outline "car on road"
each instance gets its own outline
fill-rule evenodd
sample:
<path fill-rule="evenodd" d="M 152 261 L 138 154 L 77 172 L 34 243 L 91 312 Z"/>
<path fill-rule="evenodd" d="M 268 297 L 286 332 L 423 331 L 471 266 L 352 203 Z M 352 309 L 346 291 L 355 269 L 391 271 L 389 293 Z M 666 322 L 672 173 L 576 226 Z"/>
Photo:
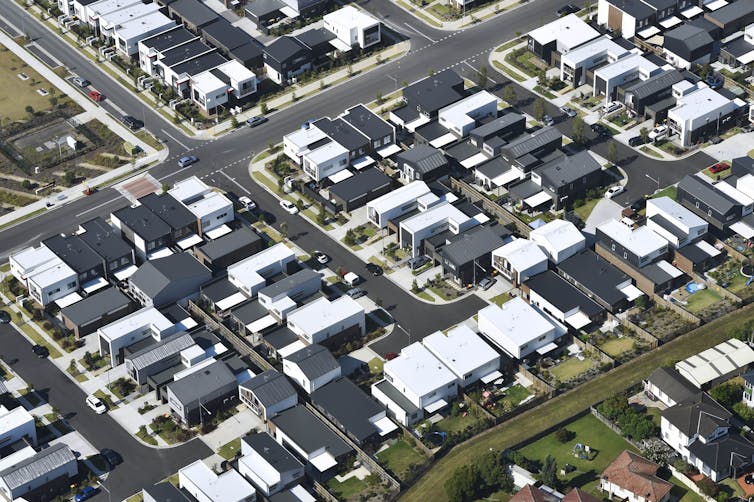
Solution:
<path fill-rule="evenodd" d="M 605 198 L 610 199 L 624 192 L 625 188 L 624 187 L 620 185 L 610 187 L 605 194 Z"/>
<path fill-rule="evenodd" d="M 86 402 L 87 406 L 98 414 L 102 414 L 107 412 L 107 408 L 105 404 L 95 395 L 91 394 L 86 397 Z"/>
<path fill-rule="evenodd" d="M 629 138 L 628 142 L 629 146 L 634 146 L 632 147 L 643 145 L 645 142 L 643 137 L 641 136 L 636 136 Z"/>
<path fill-rule="evenodd" d="M 713 174 L 716 174 L 724 171 L 730 168 L 730 167 L 731 166 L 724 162 L 720 162 L 715 164 L 709 168 L 709 172 Z"/>
<path fill-rule="evenodd" d="M 132 130 L 137 130 L 143 127 L 144 125 L 143 121 L 139 120 L 134 117 L 129 115 L 126 115 L 121 118 L 121 120 L 124 124 Z"/>
<path fill-rule="evenodd" d="M 252 128 L 262 124 L 268 121 L 268 118 L 264 116 L 254 116 L 246 120 L 246 122 L 247 126 Z"/>
<path fill-rule="evenodd" d="M 284 199 L 280 201 L 280 207 L 290 214 L 296 214 L 298 211 L 298 209 L 295 204 L 294 205 L 291 201 Z"/>
<path fill-rule="evenodd" d="M 422 255 L 416 257 L 410 258 L 407 263 L 408 263 L 408 267 L 412 270 L 416 270 L 420 268 L 430 261 L 427 256 Z"/>
<path fill-rule="evenodd" d="M 649 140 L 654 142 L 667 136 L 668 131 L 668 127 L 665 125 L 661 125 L 654 128 L 653 130 L 649 132 L 648 136 Z"/>
<path fill-rule="evenodd" d="M 366 266 L 367 271 L 371 273 L 374 277 L 381 276 L 383 273 L 383 269 L 379 266 L 373 263 L 367 263 Z"/>
<path fill-rule="evenodd" d="M 71 82 L 82 88 L 91 85 L 91 83 L 87 80 L 81 77 L 77 76 L 76 76 L 71 79 Z"/>
<path fill-rule="evenodd" d="M 579 12 L 579 7 L 578 7 L 573 4 L 567 4 L 557 10 L 557 14 L 561 17 Z"/>
<path fill-rule="evenodd" d="M 9 313 L 5 311 L 0 310 L 0 324 L 7 324 L 11 322 L 11 317 Z"/>
<path fill-rule="evenodd" d="M 32 350 L 35 355 L 40 358 L 45 358 L 49 356 L 49 350 L 46 346 L 38 345 L 40 344 L 36 344 L 32 346 Z"/>
<path fill-rule="evenodd" d="M 112 470 L 116 466 L 122 463 L 123 459 L 121 455 L 113 450 L 108 448 L 105 448 L 100 451 L 100 455 L 105 459 L 109 466 L 109 469 Z"/>
<path fill-rule="evenodd" d="M 239 196 L 239 201 L 242 205 L 245 208 L 249 211 L 254 211 L 257 207 L 256 203 L 250 198 L 246 196 L 241 196 L 240 198 Z"/>
<path fill-rule="evenodd" d="M 77 492 L 74 498 L 74 502 L 81 502 L 89 499 L 93 497 L 98 493 L 97 489 L 91 486 L 85 486 L 81 491 Z"/>
<path fill-rule="evenodd" d="M 178 161 L 178 166 L 182 168 L 187 167 L 199 161 L 198 157 L 194 156 L 183 156 L 185 157 L 181 157 Z"/>
<path fill-rule="evenodd" d="M 323 265 L 328 263 L 330 259 L 328 255 L 320 251 L 315 251 L 313 254 L 315 258 L 318 263 Z"/>
<path fill-rule="evenodd" d="M 555 122 L 553 118 L 549 115 L 544 115 L 542 121 L 546 126 L 550 126 L 554 125 Z"/>
<path fill-rule="evenodd" d="M 93 90 L 88 93 L 88 95 L 93 101 L 98 103 L 104 101 L 105 99 L 105 95 L 101 94 L 99 91 Z"/>
<path fill-rule="evenodd" d="M 487 290 L 491 288 L 497 281 L 495 278 L 491 277 L 485 277 L 478 283 L 478 287 L 483 290 Z"/>
<path fill-rule="evenodd" d="M 572 118 L 577 116 L 577 112 L 571 108 L 566 106 L 562 106 L 564 107 L 560 107 L 560 111 L 565 115 L 571 118 Z"/>
<path fill-rule="evenodd" d="M 349 289 L 346 293 L 347 295 L 354 299 L 356 299 L 366 295 L 366 291 L 365 291 L 360 288 L 356 287 Z"/>
<path fill-rule="evenodd" d="M 594 132 L 599 136 L 611 136 L 611 133 L 609 129 L 605 126 L 599 123 L 593 123 L 595 124 L 591 124 L 590 129 Z"/>

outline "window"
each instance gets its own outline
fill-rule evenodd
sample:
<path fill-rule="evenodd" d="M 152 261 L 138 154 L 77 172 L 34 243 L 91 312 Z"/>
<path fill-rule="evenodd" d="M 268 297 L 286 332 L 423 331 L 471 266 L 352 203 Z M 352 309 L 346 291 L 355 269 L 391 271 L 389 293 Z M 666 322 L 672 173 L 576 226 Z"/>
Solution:
<path fill-rule="evenodd" d="M 623 254 L 624 259 L 627 259 L 627 253 L 625 250 Z"/>
<path fill-rule="evenodd" d="M 614 252 L 616 249 L 616 247 L 614 243 L 611 246 L 612 251 Z"/>
<path fill-rule="evenodd" d="M 71 289 L 75 287 L 76 286 L 76 282 L 75 281 L 73 282 L 69 282 L 67 285 L 67 289 Z"/>

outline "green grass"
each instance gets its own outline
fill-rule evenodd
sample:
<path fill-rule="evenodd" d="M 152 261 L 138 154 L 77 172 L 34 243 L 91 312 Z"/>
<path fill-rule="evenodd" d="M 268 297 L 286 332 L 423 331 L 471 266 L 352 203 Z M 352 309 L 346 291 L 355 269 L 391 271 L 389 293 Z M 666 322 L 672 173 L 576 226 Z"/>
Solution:
<path fill-rule="evenodd" d="M 555 99 L 557 96 L 548 90 L 541 86 L 540 85 L 536 85 L 533 89 L 535 93 L 536 92 L 542 95 L 548 99 Z"/>
<path fill-rule="evenodd" d="M 410 12 L 421 19 L 425 22 L 435 27 L 442 27 L 442 25 L 431 18 L 422 13 L 421 10 L 416 7 L 412 6 L 401 0 L 397 0 L 397 3 Z"/>
<path fill-rule="evenodd" d="M 7 262 L 1 265 L 0 266 L 0 272 L 5 273 L 11 272 L 10 271 L 10 264 Z"/>
<path fill-rule="evenodd" d="M 386 449 L 376 454 L 376 456 L 381 465 L 382 465 L 401 478 L 411 466 L 417 464 L 421 464 L 425 461 L 425 457 L 413 447 L 405 440 L 401 439 Z"/>
<path fill-rule="evenodd" d="M 516 39 L 511 40 L 500 46 L 495 49 L 495 52 L 502 52 L 511 48 L 521 43 L 520 39 L 516 38 Z"/>
<path fill-rule="evenodd" d="M 472 426 L 481 419 L 469 410 L 468 402 L 466 408 L 454 416 L 448 412 L 445 417 L 435 425 L 436 429 L 451 434 L 456 434 L 460 433 L 470 426 Z M 478 409 L 473 411 L 478 412 Z"/>
<path fill-rule="evenodd" d="M 690 312 L 695 313 L 699 312 L 717 303 L 722 300 L 721 296 L 717 293 L 709 289 L 704 289 L 690 295 L 687 299 L 687 304 L 683 307 Z"/>
<path fill-rule="evenodd" d="M 706 168 L 702 171 L 705 175 L 714 180 L 718 179 L 723 179 L 727 177 L 731 172 L 731 168 L 728 163 L 729 167 L 717 173 L 713 173 L 710 171 L 711 167 Z"/>
<path fill-rule="evenodd" d="M 20 395 L 24 396 L 26 400 L 30 403 L 33 408 L 43 403 L 43 401 L 35 391 L 28 388 L 21 389 L 19 392 Z"/>
<path fill-rule="evenodd" d="M 105 403 L 108 408 L 108 412 L 118 408 L 117 404 L 114 404 L 110 396 L 101 389 L 94 392 L 94 396 L 98 397 L 101 401 Z"/>
<path fill-rule="evenodd" d="M 265 175 L 260 172 L 253 172 L 252 176 L 254 180 L 270 189 L 273 193 L 277 194 L 279 193 L 279 189 L 276 183 L 275 183 Z"/>
<path fill-rule="evenodd" d="M 217 452 L 220 456 L 227 460 L 234 458 L 241 450 L 241 442 L 240 438 L 236 438 L 225 444 L 220 447 Z"/>
<path fill-rule="evenodd" d="M 677 188 L 674 184 L 663 189 L 650 197 L 655 198 L 667 196 L 676 201 L 677 195 Z"/>
<path fill-rule="evenodd" d="M 515 384 L 505 391 L 505 395 L 500 401 L 506 402 L 510 402 L 513 407 L 518 406 L 523 400 L 532 395 L 530 391 L 521 385 L 519 384 Z"/>
<path fill-rule="evenodd" d="M 54 89 L 56 98 L 62 103 L 61 92 L 30 67 L 19 57 L 3 46 L 0 46 L 0 86 L 3 90 L 0 100 L 0 107 L 3 111 L 3 119 L 8 119 L 13 121 L 26 119 L 30 116 L 25 110 L 26 106 L 31 106 L 35 112 L 44 112 L 51 108 L 49 99 L 52 95 L 43 96 L 36 92 L 37 89 L 45 89 L 48 93 Z M 21 80 L 18 76 L 19 72 L 27 75 L 29 79 Z"/>
<path fill-rule="evenodd" d="M 383 372 L 384 364 L 384 360 L 379 357 L 375 357 L 368 362 L 370 373 L 375 374 L 380 374 Z"/>
<path fill-rule="evenodd" d="M 125 502 L 143 502 L 143 492 L 139 492 L 127 498 Z"/>
<path fill-rule="evenodd" d="M 435 302 L 435 298 L 431 295 L 425 291 L 421 291 L 417 293 L 414 294 L 418 297 L 430 302 Z"/>
<path fill-rule="evenodd" d="M 448 301 L 446 300 L 451 300 L 456 298 L 458 296 L 448 294 L 445 288 L 429 287 L 430 291 L 442 299 Z"/>
<path fill-rule="evenodd" d="M 562 382 L 568 381 L 584 373 L 590 369 L 595 365 L 594 361 L 588 358 L 581 360 L 575 357 L 571 357 L 565 361 L 553 367 L 549 371 L 553 376 Z"/>
<path fill-rule="evenodd" d="M 493 65 L 502 73 L 519 82 L 524 82 L 527 78 L 510 69 L 506 66 L 498 61 L 493 61 Z"/>
<path fill-rule="evenodd" d="M 142 140 L 146 144 L 157 150 L 161 150 L 165 146 L 153 136 L 149 132 L 145 130 L 141 130 L 137 132 L 136 131 L 135 136 Z"/>
<path fill-rule="evenodd" d="M 505 303 L 513 299 L 515 297 L 509 296 L 511 295 L 507 292 L 506 292 L 499 295 L 492 297 L 489 301 L 494 304 L 500 307 Z"/>
<path fill-rule="evenodd" d="M 635 341 L 628 337 L 619 338 L 615 337 L 608 340 L 599 346 L 601 350 L 612 357 L 617 357 L 624 353 L 633 349 L 635 345 Z"/>
<path fill-rule="evenodd" d="M 682 482 L 673 476 L 672 475 L 668 481 L 669 481 L 675 485 L 671 490 L 671 498 L 675 498 L 679 502 L 704 502 L 705 499 L 698 495 L 694 492 L 686 487 Z"/>
<path fill-rule="evenodd" d="M 580 488 L 592 493 L 596 494 L 595 489 L 599 481 L 599 477 L 603 470 L 624 450 L 633 450 L 632 446 L 627 441 L 604 425 L 591 414 L 588 414 L 567 425 L 567 429 L 574 433 L 574 437 L 566 443 L 561 443 L 555 438 L 554 433 L 550 434 L 520 450 L 523 455 L 532 460 L 543 462 L 548 455 L 554 456 L 559 467 L 569 464 L 573 465 L 577 470 L 565 476 L 559 476 L 560 480 L 570 488 Z M 573 448 L 578 443 L 588 445 L 597 454 L 590 460 L 577 458 L 573 453 Z"/>
<path fill-rule="evenodd" d="M 151 445 L 156 446 L 158 443 L 156 439 L 150 435 L 146 427 L 142 427 L 137 431 L 135 435 L 144 442 Z"/>
<path fill-rule="evenodd" d="M 356 496 L 367 488 L 366 483 L 354 476 L 352 476 L 341 483 L 334 477 L 329 480 L 326 484 L 327 488 L 334 496 L 340 500 L 346 500 Z"/>
<path fill-rule="evenodd" d="M 601 199 L 589 199 L 583 202 L 585 203 L 579 207 L 574 208 L 574 211 L 579 218 L 584 222 L 586 222 L 589 216 L 597 204 Z"/>

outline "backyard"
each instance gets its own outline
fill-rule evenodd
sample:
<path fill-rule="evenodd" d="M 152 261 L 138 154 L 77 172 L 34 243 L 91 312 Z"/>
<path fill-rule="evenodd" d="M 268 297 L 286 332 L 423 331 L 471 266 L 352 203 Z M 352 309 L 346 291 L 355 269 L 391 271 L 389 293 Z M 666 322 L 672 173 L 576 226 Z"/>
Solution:
<path fill-rule="evenodd" d="M 654 305 L 649 308 L 644 310 L 636 310 L 629 315 L 629 320 L 635 324 L 649 332 L 657 338 L 664 341 L 669 340 L 690 329 L 694 325 L 689 321 L 683 319 L 679 314 L 668 308 L 662 307 L 658 305 Z"/>
<path fill-rule="evenodd" d="M 326 484 L 328 490 L 339 500 L 346 500 L 356 496 L 367 488 L 367 484 L 362 480 L 354 476 L 348 478 L 341 482 L 336 479 L 336 477 L 331 478 Z"/>
<path fill-rule="evenodd" d="M 558 381 L 564 383 L 574 380 L 597 366 L 597 362 L 588 357 L 579 358 L 575 357 L 569 357 L 568 359 L 548 369 L 550 375 Z"/>
<path fill-rule="evenodd" d="M 381 465 L 388 469 L 403 482 L 410 480 L 418 467 L 426 462 L 424 455 L 416 448 L 410 445 L 408 441 L 404 439 L 400 439 L 385 449 L 377 453 L 376 456 Z"/>
<path fill-rule="evenodd" d="M 636 344 L 634 339 L 625 336 L 621 337 L 609 337 L 602 342 L 597 346 L 605 353 L 614 358 L 621 356 L 621 355 L 634 349 Z"/>
<path fill-rule="evenodd" d="M 707 274 L 714 279 L 719 285 L 725 288 L 742 298 L 746 298 L 754 294 L 754 285 L 747 285 L 749 278 L 741 274 L 742 262 L 730 258 L 715 269 Z"/>

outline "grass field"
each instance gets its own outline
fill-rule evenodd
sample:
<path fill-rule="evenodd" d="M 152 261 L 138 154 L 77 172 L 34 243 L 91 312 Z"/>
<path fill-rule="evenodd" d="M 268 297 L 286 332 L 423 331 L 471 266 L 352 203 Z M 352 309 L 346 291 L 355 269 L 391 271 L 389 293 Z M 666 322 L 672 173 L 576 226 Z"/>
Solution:
<path fill-rule="evenodd" d="M 489 301 L 494 304 L 500 307 L 505 303 L 511 300 L 515 297 L 511 296 L 508 292 L 506 292 L 491 298 L 490 299 Z"/>
<path fill-rule="evenodd" d="M 4 89 L 0 97 L 0 108 L 3 112 L 2 120 L 19 120 L 28 118 L 28 113 L 24 110 L 28 105 L 38 112 L 48 110 L 51 106 L 49 100 L 50 95 L 44 97 L 35 91 L 39 89 L 45 89 L 48 93 L 54 87 L 38 73 L 29 67 L 18 57 L 4 46 L 0 46 L 0 88 Z M 29 77 L 26 81 L 18 77 L 18 73 L 23 73 Z M 58 98 L 60 93 L 56 92 Z"/>
<path fill-rule="evenodd" d="M 411 465 L 422 464 L 425 460 L 424 456 L 405 441 L 401 439 L 386 449 L 376 455 L 380 463 L 399 477 L 403 477 Z"/>
<path fill-rule="evenodd" d="M 597 376 L 571 391 L 562 394 L 535 408 L 510 419 L 456 447 L 440 460 L 405 493 L 401 500 L 423 502 L 430 500 L 437 502 L 447 500 L 443 487 L 443 481 L 449 477 L 457 466 L 469 464 L 483 452 L 491 448 L 501 449 L 513 447 L 528 438 L 574 416 L 596 402 L 618 393 L 639 382 L 656 368 L 690 356 L 728 339 L 731 330 L 743 324 L 746 320 L 754 318 L 754 303 L 691 331 L 610 371 Z"/>
<path fill-rule="evenodd" d="M 671 185 L 654 194 L 651 198 L 656 198 L 665 196 L 669 197 L 675 201 L 677 197 L 677 188 L 675 185 Z"/>
<path fill-rule="evenodd" d="M 359 494 L 367 487 L 366 483 L 354 476 L 352 476 L 341 483 L 334 477 L 329 480 L 326 484 L 328 490 L 340 500 L 346 500 Z"/>
<path fill-rule="evenodd" d="M 721 296 L 717 293 L 708 289 L 704 289 L 690 295 L 687 299 L 687 305 L 685 305 L 685 309 L 693 313 L 699 312 L 709 307 L 722 300 Z"/>
<path fill-rule="evenodd" d="M 597 204 L 601 199 L 588 199 L 579 207 L 574 208 L 574 211 L 579 218 L 584 222 L 585 222 Z"/>
<path fill-rule="evenodd" d="M 234 458 L 241 450 L 241 442 L 240 438 L 236 438 L 227 443 L 220 447 L 217 451 L 218 454 L 227 460 Z"/>
<path fill-rule="evenodd" d="M 565 361 L 551 368 L 550 373 L 556 378 L 562 382 L 568 381 L 584 373 L 590 369 L 595 365 L 594 361 L 588 358 L 581 360 L 575 357 L 571 357 Z"/>
<path fill-rule="evenodd" d="M 622 338 L 611 338 L 599 346 L 601 350 L 612 357 L 617 357 L 624 353 L 633 349 L 635 344 L 634 340 L 628 337 L 624 337 Z"/>

